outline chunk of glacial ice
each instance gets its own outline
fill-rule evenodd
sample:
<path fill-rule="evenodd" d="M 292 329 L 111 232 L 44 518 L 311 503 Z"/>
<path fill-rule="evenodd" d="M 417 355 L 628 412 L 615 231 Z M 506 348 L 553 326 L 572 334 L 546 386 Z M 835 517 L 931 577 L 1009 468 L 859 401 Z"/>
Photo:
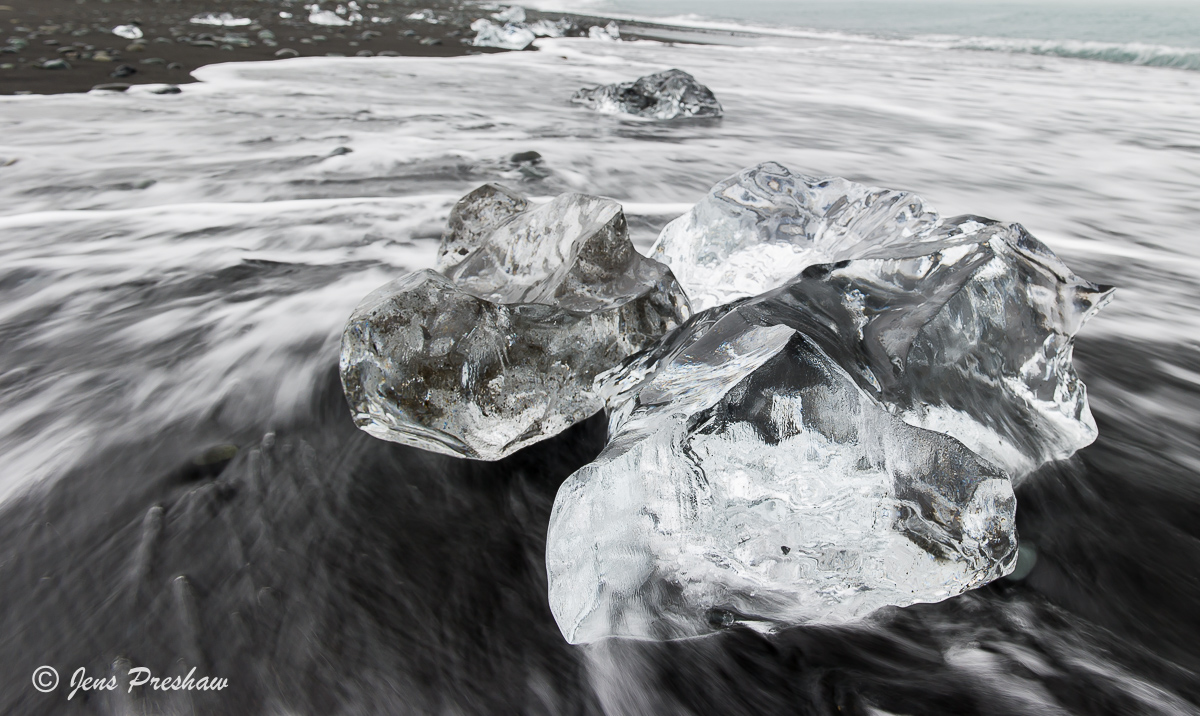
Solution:
<path fill-rule="evenodd" d="M 235 16 L 229 12 L 225 12 L 218 14 L 210 12 L 193 16 L 189 21 L 192 24 L 232 27 L 250 25 L 253 21 L 249 18 Z"/>
<path fill-rule="evenodd" d="M 610 21 L 606 26 L 592 26 L 588 28 L 588 37 L 593 40 L 610 41 L 618 41 L 621 39 L 619 25 L 614 21 Z"/>
<path fill-rule="evenodd" d="M 340 16 L 333 11 L 327 10 L 320 10 L 318 5 L 312 5 L 310 11 L 307 21 L 311 24 L 325 26 L 351 26 L 353 22 Z"/>
<path fill-rule="evenodd" d="M 131 40 L 141 39 L 144 35 L 142 30 L 136 25 L 118 25 L 111 29 L 112 34 L 121 38 Z"/>
<path fill-rule="evenodd" d="M 909 425 L 893 415 L 808 337 L 784 322 L 734 306 L 701 312 L 606 383 L 624 399 L 610 415 L 610 442 L 598 459 L 572 475 L 560 488 L 550 520 L 547 548 L 550 606 L 566 639 L 576 644 L 613 636 L 665 640 L 701 635 L 738 622 L 764 631 L 792 623 L 845 623 L 883 606 L 937 601 L 981 585 L 1010 571 L 1016 558 L 1015 501 L 1008 477 L 950 437 Z"/>
<path fill-rule="evenodd" d="M 671 266 L 698 312 L 734 299 L 757 295 L 780 285 L 810 265 L 863 257 L 919 252 L 938 224 L 938 215 L 910 193 L 866 186 L 837 177 L 814 177 L 792 172 L 774 161 L 750 167 L 716 184 L 689 212 L 666 225 L 651 250 L 652 257 Z"/>
<path fill-rule="evenodd" d="M 557 21 L 551 21 L 547 19 L 542 19 L 534 22 L 528 25 L 529 29 L 538 37 L 549 37 L 556 38 L 563 37 L 576 26 L 568 19 L 562 18 Z"/>
<path fill-rule="evenodd" d="M 628 114 L 661 120 L 690 117 L 714 117 L 722 115 L 722 108 L 711 91 L 686 72 L 676 69 L 642 77 L 635 81 L 597 87 L 580 89 L 573 97 L 571 101 L 599 112 L 611 114 Z"/>
<path fill-rule="evenodd" d="M 788 285 L 750 303 L 769 312 L 810 317 L 794 325 L 817 338 L 844 368 L 853 364 L 860 383 L 908 423 L 951 435 L 1019 480 L 1046 462 L 1066 458 L 1095 439 L 1096 429 L 1082 384 L 1072 366 L 1073 337 L 1085 321 L 1110 299 L 1112 291 L 1079 278 L 1050 250 L 1019 225 L 968 216 L 944 220 L 912 194 L 863 186 L 843 179 L 806 177 L 769 162 L 746 170 L 718 184 L 691 212 L 665 227 L 650 255 L 670 265 L 697 308 Z M 846 266 L 804 270 L 818 263 L 851 260 Z"/>
<path fill-rule="evenodd" d="M 421 270 L 374 291 L 356 309 L 344 331 L 340 364 L 343 386 L 357 426 L 377 437 L 461 457 L 495 460 L 555 434 L 602 409 L 604 400 L 594 391 L 593 379 L 680 324 L 689 314 L 686 298 L 668 268 L 635 252 L 620 205 L 610 199 L 566 193 L 545 204 L 517 212 L 505 222 L 500 217 L 508 209 L 526 206 L 524 199 L 507 190 L 483 188 L 469 195 L 457 207 L 447 241 L 472 248 L 467 255 L 444 263 L 445 274 Z M 444 245 L 443 257 L 455 253 Z"/>
<path fill-rule="evenodd" d="M 498 25 L 486 19 L 481 18 L 471 23 L 471 28 L 476 34 L 472 42 L 474 46 L 491 47 L 514 50 L 523 50 L 537 38 L 533 31 L 521 23 L 506 23 L 502 25 Z"/>
<path fill-rule="evenodd" d="M 526 11 L 521 6 L 511 6 L 492 14 L 492 18 L 502 23 L 524 23 L 526 19 Z"/>

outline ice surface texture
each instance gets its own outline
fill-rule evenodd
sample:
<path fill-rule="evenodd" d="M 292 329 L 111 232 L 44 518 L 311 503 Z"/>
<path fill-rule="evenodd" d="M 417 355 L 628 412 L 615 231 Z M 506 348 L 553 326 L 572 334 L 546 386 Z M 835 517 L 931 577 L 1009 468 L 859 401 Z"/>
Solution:
<path fill-rule="evenodd" d="M 614 114 L 629 114 L 647 118 L 666 119 L 689 117 L 716 117 L 722 114 L 722 107 L 709 89 L 695 80 L 690 74 L 677 69 L 671 70 L 643 77 L 635 81 L 579 90 L 571 100 L 600 112 Z"/>
<path fill-rule="evenodd" d="M 557 433 L 603 408 L 603 400 L 593 389 L 593 379 L 681 323 L 689 313 L 686 299 L 668 268 L 637 253 L 628 238 L 624 215 L 616 201 L 580 194 L 565 194 L 532 209 L 524 198 L 502 187 L 487 185 L 466 196 L 454 207 L 437 265 L 444 272 L 422 271 L 405 276 L 371 293 L 356 309 L 343 334 L 340 375 L 357 425 L 377 437 L 461 457 L 494 460 Z"/>
<path fill-rule="evenodd" d="M 599 458 L 563 483 L 552 514 L 547 549 L 551 607 L 567 639 L 578 644 L 610 636 L 658 639 L 700 635 L 736 622 L 767 629 L 786 624 L 844 622 L 883 606 L 936 601 L 981 585 L 1009 571 L 1015 558 L 1014 499 L 1010 480 L 1049 460 L 1068 456 L 1096 436 L 1083 387 L 1071 366 L 1071 337 L 1111 293 L 1080 279 L 1022 227 L 969 216 L 944 221 L 912 195 L 794 174 L 775 163 L 746 170 L 719 184 L 691 213 L 664 229 L 654 255 L 669 261 L 690 294 L 717 304 L 598 382 L 610 405 L 610 442 Z"/>

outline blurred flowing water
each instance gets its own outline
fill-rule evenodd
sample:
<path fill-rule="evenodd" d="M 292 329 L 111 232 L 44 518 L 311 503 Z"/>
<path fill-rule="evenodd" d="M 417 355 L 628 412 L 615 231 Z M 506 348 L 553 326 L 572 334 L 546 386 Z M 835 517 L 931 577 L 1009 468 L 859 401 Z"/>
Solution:
<path fill-rule="evenodd" d="M 859 41 L 744 36 L 734 46 L 544 40 L 539 51 L 463 58 L 313 58 L 204 68 L 181 92 L 0 97 L 0 711 L 7 713 L 415 713 L 1184 714 L 1200 712 L 1200 439 L 1200 246 L 1194 238 L 1200 183 L 1200 72 Z M 604 427 L 596 418 L 498 463 L 469 463 L 374 440 L 352 427 L 335 370 L 341 327 L 368 291 L 405 271 L 429 267 L 450 205 L 481 182 L 502 181 L 538 197 L 576 190 L 620 199 L 640 247 L 719 179 L 763 160 L 918 193 L 947 216 L 969 212 L 1022 223 L 1086 278 L 1119 287 L 1114 303 L 1084 329 L 1075 352 L 1102 435 L 1073 460 L 1045 469 L 1018 489 L 1020 536 L 1040 557 L 1024 580 L 1008 580 L 943 603 L 885 610 L 855 628 L 797 628 L 769 638 L 735 629 L 716 638 L 666 644 L 611 642 L 581 649 L 565 645 L 545 604 L 544 527 L 558 483 L 600 451 Z M 623 80 L 676 66 L 693 73 L 727 108 L 723 120 L 652 123 L 591 114 L 567 101 L 577 87 Z M 37 693 L 29 676 L 42 663 L 103 677 L 142 664 L 163 675 L 198 670 L 230 679 L 224 693 Z"/>

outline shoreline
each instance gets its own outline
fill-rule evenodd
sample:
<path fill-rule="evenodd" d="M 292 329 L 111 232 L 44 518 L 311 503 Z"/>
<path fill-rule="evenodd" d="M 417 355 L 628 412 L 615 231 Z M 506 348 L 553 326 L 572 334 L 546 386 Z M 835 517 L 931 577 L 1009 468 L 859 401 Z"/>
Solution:
<path fill-rule="evenodd" d="M 293 57 L 366 56 L 448 57 L 513 51 L 472 45 L 470 23 L 493 12 L 482 8 L 445 3 L 431 7 L 406 4 L 363 2 L 363 20 L 348 26 L 325 26 L 311 23 L 304 7 L 284 0 L 258 3 L 187 0 L 181 3 L 148 4 L 135 0 L 43 0 L 34 7 L 21 8 L 0 3 L 0 95 L 84 93 L 96 89 L 122 91 L 132 85 L 155 84 L 174 86 L 198 82 L 191 72 L 206 65 L 231 62 L 269 61 Z M 625 38 L 703 44 L 725 33 L 638 22 L 620 25 Z M 575 25 L 575 34 L 585 34 L 590 25 L 605 25 L 609 18 L 528 10 L 529 21 L 567 19 Z M 232 15 L 244 24 L 229 26 L 197 24 L 190 20 L 208 13 Z M 121 38 L 111 31 L 119 25 L 135 25 L 141 38 Z"/>

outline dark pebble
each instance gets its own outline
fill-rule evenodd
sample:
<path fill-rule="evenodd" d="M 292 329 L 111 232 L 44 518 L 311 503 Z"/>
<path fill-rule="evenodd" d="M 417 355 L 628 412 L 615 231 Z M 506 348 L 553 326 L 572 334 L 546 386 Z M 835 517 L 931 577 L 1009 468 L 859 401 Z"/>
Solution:
<path fill-rule="evenodd" d="M 537 151 L 526 151 L 513 154 L 510 159 L 514 163 L 541 163 L 542 157 Z"/>
<path fill-rule="evenodd" d="M 295 57 L 300 54 L 295 50 L 290 48 L 281 48 L 274 53 L 276 57 L 285 58 Z"/>
<path fill-rule="evenodd" d="M 60 70 L 71 69 L 71 65 L 63 59 L 53 59 L 42 62 L 39 66 L 41 69 L 54 70 Z"/>
<path fill-rule="evenodd" d="M 176 62 L 172 62 L 167 65 L 167 69 L 172 70 L 183 70 L 184 66 L 180 63 Z"/>
<path fill-rule="evenodd" d="M 94 91 L 104 91 L 123 92 L 129 89 L 130 85 L 125 83 L 108 83 L 96 85 L 91 89 Z"/>
<path fill-rule="evenodd" d="M 209 47 L 213 48 L 217 47 L 217 43 L 211 40 L 196 40 L 189 43 L 195 47 Z"/>
<path fill-rule="evenodd" d="M 373 52 L 369 50 L 362 50 L 355 53 L 355 57 L 370 57 L 375 56 Z"/>
<path fill-rule="evenodd" d="M 330 152 L 330 156 L 339 156 L 347 154 L 352 153 L 353 150 L 351 148 L 343 146 L 339 146 Z"/>
<path fill-rule="evenodd" d="M 110 76 L 114 78 L 121 78 L 130 76 L 137 73 L 137 69 L 131 65 L 123 64 L 117 67 L 111 74 Z"/>
<path fill-rule="evenodd" d="M 428 46 L 439 45 L 443 44 L 441 39 L 429 37 L 425 37 L 427 38 L 421 39 L 419 44 Z"/>
<path fill-rule="evenodd" d="M 167 63 L 165 59 L 161 58 L 151 57 L 152 58 L 147 58 L 140 61 L 140 64 L 147 65 L 166 65 Z"/>
<path fill-rule="evenodd" d="M 378 53 L 377 52 L 377 56 L 382 57 L 399 57 L 400 55 L 397 51 L 385 50 Z"/>
<path fill-rule="evenodd" d="M 177 86 L 173 85 L 169 85 L 158 89 L 152 90 L 152 94 L 163 95 L 170 95 L 179 94 L 183 91 Z"/>

